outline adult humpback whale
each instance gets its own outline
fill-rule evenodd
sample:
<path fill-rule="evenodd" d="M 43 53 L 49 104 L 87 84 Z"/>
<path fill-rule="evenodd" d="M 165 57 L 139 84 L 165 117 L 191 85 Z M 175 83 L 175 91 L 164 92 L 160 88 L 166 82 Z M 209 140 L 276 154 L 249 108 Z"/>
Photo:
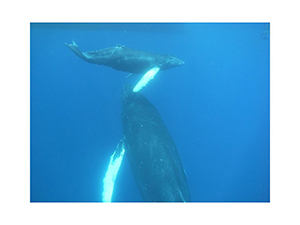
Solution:
<path fill-rule="evenodd" d="M 140 192 L 144 201 L 163 202 L 183 202 L 190 201 L 190 197 L 185 174 L 182 164 L 175 145 L 171 136 L 159 113 L 153 105 L 140 93 L 134 93 L 128 86 L 123 88 L 122 99 L 122 108 L 123 138 L 122 143 L 126 152 L 131 168 Z"/>
<path fill-rule="evenodd" d="M 161 70 L 165 70 L 174 67 L 180 66 L 184 64 L 182 60 L 170 55 L 158 54 L 140 51 L 132 49 L 126 47 L 121 45 L 117 45 L 113 47 L 87 52 L 81 52 L 76 43 L 72 40 L 72 44 L 65 43 L 74 53 L 82 59 L 87 62 L 110 67 L 116 70 L 137 74 L 143 74 L 155 67 L 157 67 Z"/>
<path fill-rule="evenodd" d="M 176 147 L 169 132 L 156 109 L 142 94 L 133 92 L 129 86 L 124 86 L 122 96 L 122 111 L 123 137 L 111 157 L 107 171 L 103 180 L 102 202 L 110 202 L 112 197 L 115 181 L 125 153 L 125 150 L 138 187 L 144 201 L 163 202 L 183 202 L 190 201 L 189 192 L 185 175 Z"/>

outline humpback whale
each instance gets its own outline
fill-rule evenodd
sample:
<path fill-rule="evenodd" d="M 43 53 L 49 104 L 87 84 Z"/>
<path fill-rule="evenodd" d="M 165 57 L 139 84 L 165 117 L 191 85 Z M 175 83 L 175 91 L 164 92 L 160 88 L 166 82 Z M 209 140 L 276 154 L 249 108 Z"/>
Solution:
<path fill-rule="evenodd" d="M 174 142 L 157 109 L 139 92 L 133 92 L 130 86 L 124 86 L 122 94 L 122 111 L 123 137 L 120 141 L 111 157 L 103 182 L 102 202 L 111 202 L 115 181 L 124 156 L 125 152 L 129 161 L 131 169 L 135 179 L 136 183 L 144 201 L 151 202 L 185 202 L 190 201 L 190 196 L 184 170 Z"/>
<path fill-rule="evenodd" d="M 124 86 L 122 96 L 122 113 L 123 135 L 122 143 L 126 152 L 127 157 L 129 161 L 131 169 L 140 192 L 144 200 L 148 202 L 183 202 L 190 201 L 190 197 L 188 187 L 184 170 L 174 142 L 157 109 L 139 92 L 135 93 L 128 86 Z"/>
<path fill-rule="evenodd" d="M 122 45 L 116 45 L 116 46 L 98 50 L 95 51 L 83 52 L 79 49 L 77 44 L 72 40 L 72 44 L 65 43 L 75 54 L 86 62 L 110 67 L 116 70 L 122 71 L 135 74 L 143 74 L 155 67 L 159 68 L 160 70 L 164 70 L 183 65 L 184 63 L 183 61 L 171 55 L 159 54 L 147 52 L 136 50 L 126 47 Z"/>

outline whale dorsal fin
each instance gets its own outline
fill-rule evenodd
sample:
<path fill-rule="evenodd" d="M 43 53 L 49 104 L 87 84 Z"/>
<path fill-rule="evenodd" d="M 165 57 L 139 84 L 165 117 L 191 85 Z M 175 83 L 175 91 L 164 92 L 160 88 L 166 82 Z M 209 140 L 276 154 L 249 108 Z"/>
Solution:
<path fill-rule="evenodd" d="M 125 48 L 125 46 L 124 45 L 116 44 L 116 45 L 113 50 L 111 54 L 112 56 L 115 52 L 115 51 L 121 48 Z"/>

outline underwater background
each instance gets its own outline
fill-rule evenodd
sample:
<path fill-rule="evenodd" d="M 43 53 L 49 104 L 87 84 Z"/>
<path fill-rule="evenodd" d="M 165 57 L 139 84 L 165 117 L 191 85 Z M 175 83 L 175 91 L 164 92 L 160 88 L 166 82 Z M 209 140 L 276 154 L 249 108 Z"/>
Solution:
<path fill-rule="evenodd" d="M 159 72 L 154 79 L 141 91 L 159 111 L 171 134 L 177 147 L 186 173 L 192 202 L 270 202 L 270 25 L 265 23 L 199 24 L 31 24 L 30 62 L 31 66 L 30 95 L 30 202 L 101 202 L 102 182 L 112 153 L 122 137 L 121 110 L 121 91 L 124 83 L 129 79 L 134 82 L 142 76 L 136 75 L 126 79 L 127 73 L 85 62 L 75 55 L 65 44 L 75 41 L 83 52 L 101 49 L 120 44 L 137 50 L 174 55 L 186 63 L 182 66 Z M 117 178 L 112 201 L 123 202 L 143 202 L 131 173 L 126 153 Z"/>

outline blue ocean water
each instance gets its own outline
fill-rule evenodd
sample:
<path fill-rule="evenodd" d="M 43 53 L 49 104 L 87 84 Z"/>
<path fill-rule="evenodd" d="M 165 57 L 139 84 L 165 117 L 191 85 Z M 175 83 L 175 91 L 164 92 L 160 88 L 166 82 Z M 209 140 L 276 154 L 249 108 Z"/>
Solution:
<path fill-rule="evenodd" d="M 265 23 L 229 24 L 196 24 L 31 24 L 31 69 L 30 94 L 31 101 L 30 136 L 31 140 L 30 163 L 30 202 L 101 202 L 102 182 L 111 155 L 122 137 L 121 110 L 121 92 L 127 73 L 85 62 L 72 53 L 64 43 L 71 43 L 73 39 L 82 51 L 96 50 L 120 44 L 139 50 L 173 55 L 185 61 L 185 65 L 160 72 L 141 92 L 155 105 L 173 137 L 178 149 L 186 173 L 192 202 L 270 202 L 270 25 Z M 115 184 L 113 201 L 130 202 L 142 201 L 125 156 Z M 138 75 L 129 79 L 139 79 Z"/>

